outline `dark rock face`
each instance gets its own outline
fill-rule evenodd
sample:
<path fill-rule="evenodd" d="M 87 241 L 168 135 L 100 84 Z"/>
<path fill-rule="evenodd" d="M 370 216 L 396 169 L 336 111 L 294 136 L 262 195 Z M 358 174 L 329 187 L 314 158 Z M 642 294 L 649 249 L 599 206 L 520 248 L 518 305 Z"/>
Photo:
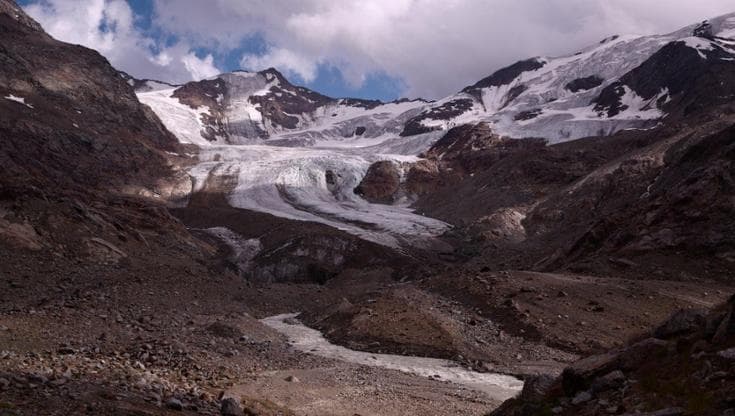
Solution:
<path fill-rule="evenodd" d="M 250 100 L 253 104 L 260 104 L 259 110 L 262 114 L 264 118 L 269 120 L 274 124 L 286 129 L 295 129 L 298 125 L 299 119 L 291 114 L 308 114 L 313 112 L 318 108 L 335 100 L 320 94 L 306 88 L 293 86 L 284 76 L 272 68 L 258 73 L 265 77 L 267 81 L 271 81 L 276 78 L 280 84 L 276 87 L 271 87 L 270 92 L 266 94 L 251 97 Z"/>
<path fill-rule="evenodd" d="M 576 79 L 568 83 L 565 87 L 568 90 L 574 93 L 581 91 L 589 90 L 597 87 L 601 85 L 605 80 L 595 75 L 590 76 Z"/>
<path fill-rule="evenodd" d="M 377 107 L 384 103 L 378 100 L 370 100 L 350 98 L 343 98 L 338 100 L 343 104 L 348 106 L 357 107 L 369 110 Z"/>
<path fill-rule="evenodd" d="M 194 244 L 186 231 L 153 196 L 163 199 L 171 197 L 174 187 L 174 162 L 182 159 L 167 153 L 183 150 L 176 139 L 163 126 L 149 108 L 140 104 L 131 86 L 99 53 L 83 47 L 60 42 L 50 37 L 12 2 L 0 0 L 0 138 L 0 164 L 3 168 L 0 184 L 0 246 L 40 251 L 40 253 L 77 260 L 81 264 L 104 264 L 124 270 L 132 262 L 140 260 L 139 246 L 146 245 L 146 256 L 169 255 L 165 248 L 155 245 L 165 238 L 171 246 L 179 244 Z M 3 98 L 11 95 L 22 98 L 25 104 Z"/>
<path fill-rule="evenodd" d="M 380 161 L 371 165 L 366 175 L 360 183 L 353 191 L 370 202 L 381 203 L 390 203 L 394 202 L 396 195 L 400 189 L 401 181 L 401 175 L 399 170 L 395 163 L 390 161 Z"/>
<path fill-rule="evenodd" d="M 242 407 L 239 401 L 233 398 L 226 398 L 222 400 L 220 414 L 223 416 L 244 416 L 244 412 Z"/>
<path fill-rule="evenodd" d="M 735 190 L 732 178 L 735 143 L 735 129 L 731 127 L 713 134 L 701 131 L 690 137 L 680 137 L 677 143 L 663 150 L 664 165 L 659 166 L 633 156 L 608 175 L 586 183 L 579 189 L 576 198 L 561 195 L 555 196 L 540 204 L 528 217 L 528 224 L 539 224 L 548 220 L 543 217 L 550 212 L 577 212 L 577 215 L 563 219 L 565 230 L 578 229 L 583 231 L 569 247 L 568 255 L 577 258 L 596 252 L 619 252 L 629 256 L 668 250 L 683 250 L 688 253 L 706 255 L 709 261 L 725 260 L 722 265 L 726 265 L 735 242 L 732 237 L 735 224 L 725 218 L 735 213 L 731 200 Z M 588 215 L 583 212 L 595 205 L 595 214 Z M 558 232 L 555 226 L 549 232 Z M 594 201 L 606 194 L 605 199 Z"/>
<path fill-rule="evenodd" d="M 173 88 L 179 86 L 158 80 L 146 79 L 137 79 L 133 77 L 127 73 L 123 71 L 119 71 L 120 76 L 137 92 L 150 90 L 149 83 L 153 83 L 158 84 L 162 86 L 167 86 Z"/>
<path fill-rule="evenodd" d="M 517 62 L 507 67 L 501 69 L 461 91 L 475 96 L 475 98 L 480 99 L 479 95 L 479 91 L 484 88 L 509 84 L 524 72 L 533 71 L 543 67 L 545 63 L 538 59 L 534 58 Z"/>
<path fill-rule="evenodd" d="M 407 121 L 402 132 L 399 134 L 402 136 L 410 136 L 429 132 L 441 129 L 440 127 L 429 127 L 423 124 L 424 121 L 433 120 L 446 120 L 458 116 L 471 109 L 474 102 L 470 99 L 464 99 L 458 99 L 450 101 L 440 106 L 432 108 Z"/>
<path fill-rule="evenodd" d="M 673 315 L 669 320 L 655 330 L 653 335 L 657 338 L 662 339 L 667 339 L 682 335 L 689 334 L 695 332 L 700 328 L 706 325 L 706 311 L 700 310 L 680 310 Z"/>
<path fill-rule="evenodd" d="M 705 20 L 693 30 L 693 36 L 700 37 L 708 39 L 714 39 L 712 32 L 712 27 L 710 23 L 706 20 Z"/>
<path fill-rule="evenodd" d="M 475 125 L 463 125 L 451 129 L 426 152 L 423 156 L 431 160 L 440 160 L 449 167 L 452 171 L 467 174 L 481 170 L 491 166 L 508 155 L 523 149 L 539 149 L 545 147 L 545 141 L 541 139 L 535 139 L 519 140 L 502 138 L 494 134 L 489 126 L 483 122 Z"/>
<path fill-rule="evenodd" d="M 524 121 L 533 119 L 537 117 L 544 112 L 540 109 L 534 109 L 532 110 L 522 111 L 514 116 L 514 120 L 519 121 Z"/>
<path fill-rule="evenodd" d="M 420 156 L 425 158 L 411 167 L 406 176 L 406 189 L 409 194 L 420 196 L 416 206 L 421 212 L 431 212 L 431 215 L 450 222 L 459 218 L 458 213 L 468 209 L 487 215 L 494 211 L 482 202 L 468 202 L 474 198 L 468 195 L 458 198 L 457 191 L 464 185 L 472 182 L 471 175 L 481 172 L 489 173 L 497 166 L 504 166 L 506 160 L 520 154 L 545 153 L 546 143 L 543 139 L 530 139 L 520 140 L 501 138 L 494 134 L 487 124 L 482 123 L 475 125 L 463 125 L 451 129 L 426 152 Z M 516 173 L 505 176 L 496 176 L 500 182 L 523 176 Z M 435 208 L 441 206 L 441 213 Z"/>
<path fill-rule="evenodd" d="M 594 101 L 596 111 L 609 117 L 613 117 L 628 108 L 621 101 L 626 86 L 645 100 L 651 100 L 666 90 L 668 94 L 661 96 L 656 104 L 670 113 L 685 115 L 713 106 L 731 101 L 735 93 L 735 63 L 729 59 L 733 56 L 720 47 L 714 44 L 712 50 L 698 50 L 688 46 L 684 42 L 678 41 L 667 44 L 642 64 L 605 88 Z M 711 91 L 719 91 L 713 95 Z"/>
<path fill-rule="evenodd" d="M 196 109 L 201 106 L 205 106 L 209 108 L 209 113 L 201 114 L 206 127 L 201 135 L 208 140 L 214 141 L 219 137 L 229 138 L 224 111 L 224 98 L 227 91 L 225 82 L 222 79 L 218 78 L 213 80 L 204 80 L 197 82 L 191 82 L 184 85 L 174 91 L 173 96 L 178 99 L 182 103 Z M 261 130 L 258 133 L 261 138 L 265 137 L 265 132 Z"/>

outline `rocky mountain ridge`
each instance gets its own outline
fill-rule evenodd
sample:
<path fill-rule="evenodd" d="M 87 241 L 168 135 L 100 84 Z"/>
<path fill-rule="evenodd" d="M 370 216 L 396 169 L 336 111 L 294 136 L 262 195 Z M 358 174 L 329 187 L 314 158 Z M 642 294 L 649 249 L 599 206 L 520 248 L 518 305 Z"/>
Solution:
<path fill-rule="evenodd" d="M 239 71 L 173 88 L 150 98 L 153 103 L 169 98 L 179 98 L 168 105 L 185 105 L 200 128 L 189 138 L 200 143 L 252 143 L 264 140 L 287 145 L 312 145 L 321 141 L 375 138 L 398 133 L 404 137 L 427 133 L 467 123 L 487 122 L 498 135 L 512 138 L 543 137 L 553 143 L 590 136 L 608 135 L 624 129 L 653 127 L 662 118 L 683 109 L 694 111 L 690 104 L 703 98 L 688 96 L 684 90 L 701 90 L 696 82 L 730 82 L 728 69 L 735 54 L 735 15 L 729 14 L 664 35 L 644 36 L 613 36 L 572 55 L 552 58 L 530 58 L 501 69 L 456 94 L 434 102 L 403 100 L 391 103 L 351 99 L 334 99 L 291 84 L 275 68 L 253 73 Z M 152 87 L 137 81 L 141 91 L 165 87 L 159 83 Z M 708 98 L 721 103 L 728 97 Z M 667 67 L 666 62 L 678 63 Z"/>

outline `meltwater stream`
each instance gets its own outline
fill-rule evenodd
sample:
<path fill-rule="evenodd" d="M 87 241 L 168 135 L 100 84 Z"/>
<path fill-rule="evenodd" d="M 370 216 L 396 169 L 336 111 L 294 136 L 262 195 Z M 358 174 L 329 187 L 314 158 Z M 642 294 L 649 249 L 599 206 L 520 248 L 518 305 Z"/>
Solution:
<path fill-rule="evenodd" d="M 363 365 L 386 368 L 425 377 L 433 377 L 446 381 L 462 385 L 484 393 L 495 400 L 506 400 L 518 394 L 523 386 L 523 382 L 511 376 L 491 373 L 481 373 L 468 370 L 450 361 L 441 359 L 384 354 L 378 354 L 351 350 L 347 348 L 332 344 L 323 337 L 321 333 L 300 323 L 294 319 L 298 314 L 293 313 L 268 317 L 260 321 L 287 337 L 292 346 L 300 351 L 324 357 Z"/>

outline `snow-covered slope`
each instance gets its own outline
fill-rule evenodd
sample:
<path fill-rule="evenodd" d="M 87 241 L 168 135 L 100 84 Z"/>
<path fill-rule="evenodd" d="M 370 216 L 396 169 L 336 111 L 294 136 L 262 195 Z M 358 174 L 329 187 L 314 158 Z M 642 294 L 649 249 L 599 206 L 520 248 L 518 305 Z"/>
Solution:
<path fill-rule="evenodd" d="M 540 137 L 556 142 L 589 136 L 610 134 L 627 128 L 646 128 L 656 125 L 660 118 L 666 115 L 666 104 L 674 97 L 665 84 L 652 94 L 642 95 L 634 88 L 620 81 L 633 70 L 646 62 L 667 45 L 678 46 L 702 60 L 701 65 L 710 65 L 707 61 L 735 59 L 735 13 L 733 13 L 665 35 L 647 36 L 614 36 L 572 55 L 555 58 L 535 58 L 517 63 L 501 70 L 456 94 L 432 104 L 419 115 L 408 122 L 402 134 L 406 136 L 436 129 L 444 130 L 465 123 L 483 121 L 489 122 L 496 133 L 513 138 Z M 607 112 L 610 103 L 603 103 L 606 88 L 615 85 L 619 111 Z M 685 73 L 689 68 L 676 68 Z"/>
<path fill-rule="evenodd" d="M 144 83 L 138 90 L 141 100 L 151 106 L 161 117 L 170 130 L 175 131 L 184 123 L 187 132 L 196 133 L 188 128 L 198 124 L 199 138 L 194 134 L 186 134 L 186 141 L 199 144 L 253 144 L 266 142 L 295 146 L 329 143 L 334 144 L 347 140 L 354 143 L 357 138 L 362 144 L 375 144 L 390 136 L 395 137 L 401 132 L 406 121 L 420 112 L 428 102 L 420 100 L 384 103 L 377 101 L 350 99 L 333 99 L 304 88 L 292 85 L 276 70 L 271 69 L 255 73 L 239 71 L 220 75 L 207 80 L 167 88 L 158 88 L 159 84 Z M 192 120 L 183 122 L 182 115 L 187 113 Z M 177 114 L 171 118 L 166 115 L 173 113 Z"/>

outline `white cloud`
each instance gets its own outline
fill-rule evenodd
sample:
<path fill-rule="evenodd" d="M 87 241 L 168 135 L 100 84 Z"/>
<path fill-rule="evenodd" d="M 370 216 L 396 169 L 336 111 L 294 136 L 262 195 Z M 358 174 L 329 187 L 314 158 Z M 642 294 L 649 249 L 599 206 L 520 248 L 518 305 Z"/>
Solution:
<path fill-rule="evenodd" d="M 175 82 L 183 82 L 212 76 L 220 72 L 213 64 L 213 57 L 209 55 L 200 60 L 185 43 L 179 43 L 169 47 L 159 48 L 155 40 L 142 35 L 134 26 L 135 16 L 128 3 L 123 0 L 40 0 L 25 7 L 26 12 L 40 23 L 49 34 L 63 41 L 82 45 L 99 51 L 117 68 L 139 78 L 152 78 Z"/>
<path fill-rule="evenodd" d="M 305 80 L 313 79 L 315 67 L 320 64 L 338 67 L 351 83 L 358 85 L 371 73 L 380 71 L 402 79 L 408 87 L 407 94 L 436 98 L 453 92 L 516 60 L 533 56 L 566 54 L 612 34 L 627 33 L 661 33 L 735 9 L 732 0 L 502 0 L 307 0 L 296 2 L 288 0 L 156 0 L 157 20 L 160 25 L 194 43 L 227 50 L 237 46 L 240 40 L 257 32 L 272 48 L 262 56 L 245 56 L 242 64 L 257 69 L 272 65 L 298 74 Z"/>
<path fill-rule="evenodd" d="M 273 66 L 308 81 L 316 78 L 320 66 L 336 67 L 350 84 L 358 87 L 370 74 L 381 73 L 401 79 L 406 87 L 404 94 L 429 98 L 445 96 L 517 60 L 534 56 L 567 54 L 613 34 L 637 33 L 641 34 L 664 33 L 709 17 L 735 11 L 731 0 L 488 0 L 154 0 L 155 10 L 154 25 L 179 39 L 180 43 L 153 54 L 157 41 L 136 32 L 130 7 L 122 0 L 37 0 L 26 9 L 55 37 L 98 49 L 118 67 L 139 76 L 177 81 L 208 76 L 217 71 L 210 56 L 200 58 L 191 54 L 192 47 L 207 49 L 216 55 L 237 50 L 244 39 L 258 35 L 266 41 L 268 49 L 261 55 L 245 54 L 239 62 L 243 67 L 257 70 Z M 100 25 L 112 28 L 108 31 L 100 30 Z"/>
<path fill-rule="evenodd" d="M 316 78 L 318 69 L 317 60 L 308 57 L 287 49 L 275 48 L 262 55 L 255 55 L 249 54 L 244 56 L 240 61 L 242 68 L 252 68 L 258 70 L 274 67 L 284 72 L 297 75 L 306 82 L 311 82 Z"/>
<path fill-rule="evenodd" d="M 191 52 L 180 59 L 193 79 L 197 79 L 197 80 L 211 77 L 219 74 L 222 72 L 213 64 L 213 56 L 210 54 L 203 59 L 198 58 L 194 53 Z"/>

